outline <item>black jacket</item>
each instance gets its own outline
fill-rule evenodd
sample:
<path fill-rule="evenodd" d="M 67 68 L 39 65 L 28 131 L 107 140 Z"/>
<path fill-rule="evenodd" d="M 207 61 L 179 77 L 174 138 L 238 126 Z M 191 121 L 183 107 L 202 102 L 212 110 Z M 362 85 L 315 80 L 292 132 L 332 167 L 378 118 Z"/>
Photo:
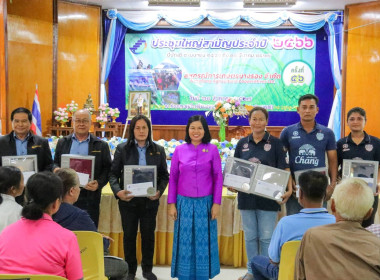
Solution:
<path fill-rule="evenodd" d="M 83 190 L 81 192 L 81 196 L 86 192 L 91 193 L 95 193 L 100 198 L 101 194 L 101 190 L 108 182 L 108 175 L 111 165 L 111 159 L 109 147 L 107 143 L 90 134 L 89 148 L 88 155 L 95 156 L 95 169 L 94 180 L 98 181 L 99 186 L 98 190 L 94 192 Z M 72 134 L 71 134 L 60 139 L 57 144 L 55 153 L 54 160 L 55 165 L 60 167 L 61 163 L 61 154 L 70 154 L 70 151 L 72 143 Z"/>
<path fill-rule="evenodd" d="M 45 171 L 52 171 L 53 166 L 53 162 L 50 148 L 47 140 L 42 137 L 33 134 L 28 138 L 27 149 L 27 155 L 37 155 L 38 167 L 38 172 Z M 0 137 L 0 159 L 4 156 L 16 156 L 17 154 L 16 146 L 16 142 L 13 135 L 13 130 L 10 134 Z M 0 167 L 2 164 L 1 159 L 0 161 Z"/>
<path fill-rule="evenodd" d="M 116 193 L 123 189 L 124 183 L 124 165 L 139 165 L 139 155 L 135 142 L 128 146 L 126 142 L 117 146 L 110 173 L 109 181 L 112 189 L 117 199 Z M 157 166 L 157 190 L 160 191 L 160 195 L 163 194 L 167 186 L 169 179 L 169 174 L 167 170 L 166 155 L 163 147 L 154 143 L 150 143 L 147 148 L 146 153 L 146 161 L 147 165 L 153 165 Z M 147 209 L 158 205 L 160 200 L 155 200 L 153 201 L 144 197 L 137 197 L 128 202 L 122 201 L 133 208 L 138 200 L 146 200 Z"/>

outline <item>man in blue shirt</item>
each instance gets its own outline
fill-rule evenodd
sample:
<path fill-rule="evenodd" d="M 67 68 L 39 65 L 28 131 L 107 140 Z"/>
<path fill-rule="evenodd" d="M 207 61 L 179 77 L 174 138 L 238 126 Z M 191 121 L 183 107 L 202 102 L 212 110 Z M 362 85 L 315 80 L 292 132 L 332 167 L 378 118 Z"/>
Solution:
<path fill-rule="evenodd" d="M 61 154 L 90 155 L 95 157 L 94 180 L 88 182 L 82 190 L 78 200 L 75 204 L 75 206 L 87 211 L 97 228 L 99 219 L 99 207 L 102 189 L 108 182 L 108 174 L 111 164 L 111 160 L 110 151 L 107 143 L 99 139 L 90 133 L 89 132 L 91 125 L 91 116 L 88 110 L 77 110 L 73 116 L 73 123 L 74 133 L 60 139 L 57 144 L 55 154 L 54 161 L 56 168 L 53 170 L 55 171 L 61 166 Z"/>
<path fill-rule="evenodd" d="M 269 247 L 268 252 L 269 257 L 261 256 L 254 257 L 249 261 L 252 268 L 253 276 L 255 280 L 278 278 L 281 249 L 285 242 L 295 240 L 301 240 L 305 232 L 312 227 L 328 224 L 335 223 L 335 217 L 327 212 L 326 208 L 322 208 L 323 200 L 325 196 L 328 183 L 327 177 L 321 173 L 316 171 L 306 171 L 300 175 L 299 179 L 300 189 L 299 202 L 304 208 L 297 214 L 282 218 L 278 223 L 273 233 Z"/>
<path fill-rule="evenodd" d="M 1 157 L 5 156 L 12 156 L 37 155 L 37 168 L 36 172 L 47 171 L 51 171 L 53 167 L 53 161 L 49 145 L 48 140 L 36 135 L 31 132 L 32 116 L 31 112 L 26 108 L 20 107 L 12 111 L 11 115 L 12 131 L 8 134 L 0 137 L 0 167 L 2 163 Z M 20 196 L 16 198 L 17 203 L 23 204 L 24 200 L 24 196 Z"/>
<path fill-rule="evenodd" d="M 335 137 L 332 130 L 316 122 L 315 118 L 318 112 L 318 97 L 311 94 L 307 94 L 300 97 L 298 103 L 297 111 L 300 117 L 300 122 L 296 124 L 286 127 L 282 132 L 280 138 L 288 151 L 289 157 L 289 165 L 293 176 L 295 171 L 322 167 L 326 167 L 326 155 L 327 153 L 328 167 L 330 179 L 330 184 L 327 188 L 326 200 L 329 199 L 336 184 L 337 172 L 337 157 Z M 291 215 L 299 212 L 302 208 L 298 203 L 294 195 L 287 201 L 287 214 Z M 295 188 L 292 190 L 295 192 Z"/>

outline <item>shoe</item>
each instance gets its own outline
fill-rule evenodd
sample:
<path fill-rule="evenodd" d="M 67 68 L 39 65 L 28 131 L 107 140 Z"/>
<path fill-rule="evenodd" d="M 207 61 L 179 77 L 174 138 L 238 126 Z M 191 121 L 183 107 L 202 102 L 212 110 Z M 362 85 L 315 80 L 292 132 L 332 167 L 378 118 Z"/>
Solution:
<path fill-rule="evenodd" d="M 143 272 L 143 278 L 149 280 L 157 280 L 157 276 L 152 272 Z"/>
<path fill-rule="evenodd" d="M 244 276 L 238 278 L 238 280 L 253 280 L 254 279 L 252 274 L 247 272 Z"/>
<path fill-rule="evenodd" d="M 135 274 L 128 274 L 127 279 L 128 280 L 135 280 Z"/>

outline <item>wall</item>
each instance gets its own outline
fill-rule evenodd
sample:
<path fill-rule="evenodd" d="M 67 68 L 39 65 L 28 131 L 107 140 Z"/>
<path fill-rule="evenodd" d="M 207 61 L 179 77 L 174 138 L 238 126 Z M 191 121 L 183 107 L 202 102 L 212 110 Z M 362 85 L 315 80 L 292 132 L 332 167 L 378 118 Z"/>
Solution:
<path fill-rule="evenodd" d="M 101 30 L 101 9 L 96 6 L 88 6 L 60 1 L 58 3 L 58 67 L 57 90 L 57 106 L 62 107 L 73 100 L 77 102 L 81 109 L 85 102 L 90 92 L 96 109 L 99 105 L 100 75 L 100 65 L 101 49 L 100 44 Z"/>
<path fill-rule="evenodd" d="M 344 121 L 346 118 L 346 113 L 353 107 L 359 106 L 364 108 L 367 112 L 367 120 L 366 131 L 370 134 L 380 137 L 380 127 L 378 122 L 380 102 L 380 21 L 380 1 L 366 3 L 346 6 L 345 13 L 345 45 L 344 54 L 345 60 L 343 66 L 343 91 Z M 346 125 L 344 129 L 346 136 L 349 132 L 349 129 Z"/>
<path fill-rule="evenodd" d="M 6 0 L 0 0 L 0 121 L 1 125 L 0 130 L 0 134 L 2 133 L 4 134 L 6 130 L 6 121 L 7 117 L 6 106 L 6 70 L 7 62 L 6 64 L 7 59 L 6 52 L 6 23 Z"/>
<path fill-rule="evenodd" d="M 5 32 L 4 44 L 6 48 L 0 48 L 0 65 L 2 65 L 2 52 L 8 49 L 8 55 L 3 55 L 9 59 L 0 70 L 0 80 L 8 74 L 8 81 L 0 84 L 0 116 L 2 120 L 7 120 L 3 124 L 3 133 L 9 132 L 12 128 L 9 118 L 11 111 L 18 107 L 32 108 L 36 85 L 38 85 L 39 98 L 41 110 L 43 136 L 48 133 L 52 124 L 53 111 L 75 100 L 82 107 L 90 92 L 96 109 L 99 104 L 100 76 L 101 44 L 101 10 L 99 6 L 75 4 L 69 2 L 53 0 L 8 0 L 6 7 L 7 23 L 2 25 L 3 0 L 0 2 L 0 24 Z M 7 84 L 8 90 L 6 94 L 1 94 L 3 89 Z M 0 31 L 0 44 L 2 39 L 2 31 Z"/>
<path fill-rule="evenodd" d="M 53 65 L 53 1 L 37 0 L 13 0 L 12 3 L 8 0 L 7 6 L 8 60 L 8 80 L 7 105 L 7 131 L 11 131 L 10 114 L 13 109 L 20 107 L 32 108 L 36 85 L 38 84 L 40 105 L 41 107 L 42 129 L 45 133 L 51 121 L 52 93 L 52 85 L 53 77 L 52 73 Z"/>

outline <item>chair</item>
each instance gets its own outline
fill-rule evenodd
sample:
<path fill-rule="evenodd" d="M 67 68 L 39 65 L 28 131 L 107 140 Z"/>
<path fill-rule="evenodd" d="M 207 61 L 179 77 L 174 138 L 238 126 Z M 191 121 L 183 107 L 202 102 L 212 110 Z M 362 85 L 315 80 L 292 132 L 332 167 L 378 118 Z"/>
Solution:
<path fill-rule="evenodd" d="M 83 270 L 84 278 L 86 280 L 105 280 L 109 278 L 105 277 L 104 268 L 103 240 L 102 235 L 96 232 L 88 231 L 73 231 L 77 237 L 78 242 L 81 254 L 81 258 Z"/>
<path fill-rule="evenodd" d="M 0 274 L 0 279 L 15 280 L 56 280 L 64 279 L 65 280 L 66 278 L 58 276 L 52 275 L 31 275 L 21 274 L 23 275 L 17 274 Z"/>
<path fill-rule="evenodd" d="M 302 241 L 298 240 L 296 241 L 289 241 L 283 244 L 281 251 L 279 270 L 278 280 L 294 280 L 295 262 L 296 254 L 301 242 Z"/>

